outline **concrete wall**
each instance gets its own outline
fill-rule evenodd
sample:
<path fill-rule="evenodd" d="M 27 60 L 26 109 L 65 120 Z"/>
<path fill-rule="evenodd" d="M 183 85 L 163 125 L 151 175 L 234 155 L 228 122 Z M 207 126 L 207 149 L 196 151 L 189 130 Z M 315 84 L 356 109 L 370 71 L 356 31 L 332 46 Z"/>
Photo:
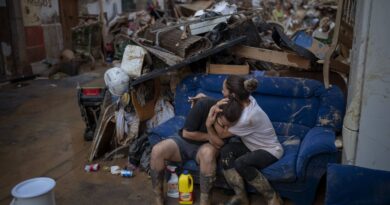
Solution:
<path fill-rule="evenodd" d="M 390 5 L 390 1 L 384 0 L 373 0 L 371 4 L 370 28 L 369 29 L 366 56 L 364 80 L 361 117 L 360 124 L 360 132 L 357 146 L 356 165 L 390 171 L 390 83 L 390 40 L 389 42 L 390 27 L 387 22 L 389 18 Z"/>
<path fill-rule="evenodd" d="M 58 0 L 33 0 L 35 1 L 27 0 L 21 0 L 21 4 L 23 17 L 24 26 L 38 26 L 42 24 L 46 24 L 59 23 L 59 9 Z"/>
<path fill-rule="evenodd" d="M 34 62 L 46 59 L 54 63 L 63 48 L 63 41 L 62 30 L 60 22 L 59 13 L 59 4 L 58 0 L 21 0 L 21 9 L 23 17 L 23 23 L 25 28 L 26 38 L 26 47 L 27 59 L 28 63 Z"/>
<path fill-rule="evenodd" d="M 106 11 L 108 20 L 110 20 L 114 18 L 116 14 L 120 14 L 126 12 L 130 12 L 138 10 L 142 10 L 146 8 L 146 6 L 147 0 L 103 0 L 104 13 Z M 101 0 L 79 0 L 79 11 L 80 15 L 85 14 L 91 14 L 98 15 L 100 11 L 99 2 Z"/>
<path fill-rule="evenodd" d="M 388 39 L 390 32 L 390 28 L 387 23 L 389 17 L 390 5 L 390 1 L 384 0 L 359 0 L 357 6 L 356 20 L 351 71 L 349 89 L 347 115 L 344 122 L 345 129 L 343 130 L 344 146 L 344 163 L 370 168 L 390 171 L 390 162 L 389 158 L 390 154 L 390 42 Z"/>
<path fill-rule="evenodd" d="M 104 0 L 103 2 L 104 12 L 108 13 L 107 14 L 107 17 L 109 20 L 114 18 L 117 15 L 122 13 L 122 0 Z M 99 0 L 92 1 L 90 0 L 82 0 L 80 1 L 79 2 L 79 13 L 82 14 L 86 14 L 99 15 L 100 11 L 99 2 Z"/>

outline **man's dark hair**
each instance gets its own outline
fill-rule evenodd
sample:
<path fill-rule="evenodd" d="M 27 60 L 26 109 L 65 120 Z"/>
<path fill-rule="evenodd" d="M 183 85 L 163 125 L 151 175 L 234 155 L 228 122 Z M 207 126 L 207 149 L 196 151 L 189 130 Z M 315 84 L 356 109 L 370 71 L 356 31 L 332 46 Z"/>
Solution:
<path fill-rule="evenodd" d="M 229 95 L 227 104 L 224 104 L 219 107 L 224 111 L 218 113 L 217 117 L 224 116 L 228 122 L 233 123 L 239 120 L 240 117 L 243 110 L 243 107 L 236 97 L 232 96 L 234 95 Z"/>

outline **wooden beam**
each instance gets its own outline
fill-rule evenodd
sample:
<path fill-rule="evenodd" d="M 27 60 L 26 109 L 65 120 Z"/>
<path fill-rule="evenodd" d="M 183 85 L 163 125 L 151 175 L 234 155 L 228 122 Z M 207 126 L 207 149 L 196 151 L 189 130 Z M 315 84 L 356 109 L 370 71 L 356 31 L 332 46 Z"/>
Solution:
<path fill-rule="evenodd" d="M 273 63 L 283 65 L 300 68 L 307 70 L 310 69 L 310 62 L 308 59 L 304 58 L 292 53 L 283 52 L 265 49 L 261 48 L 251 47 L 240 45 L 233 47 L 232 50 L 233 54 L 241 57 Z"/>
<path fill-rule="evenodd" d="M 248 64 L 244 65 L 234 65 L 216 64 L 209 64 L 207 69 L 207 73 L 210 74 L 227 74 L 244 75 L 249 74 L 249 66 Z"/>

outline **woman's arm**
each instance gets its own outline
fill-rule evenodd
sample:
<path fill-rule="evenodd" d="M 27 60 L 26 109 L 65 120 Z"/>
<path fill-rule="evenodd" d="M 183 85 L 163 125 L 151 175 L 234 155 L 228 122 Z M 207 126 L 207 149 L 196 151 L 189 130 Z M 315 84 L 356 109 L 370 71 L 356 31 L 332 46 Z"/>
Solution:
<path fill-rule="evenodd" d="M 208 117 L 206 121 L 206 125 L 208 133 L 209 140 L 210 144 L 211 144 L 218 149 L 222 147 L 224 145 L 224 141 L 220 138 L 215 129 L 214 124 L 216 120 L 217 113 L 221 111 L 217 110 L 219 109 L 218 102 L 216 105 L 212 106 L 209 112 Z"/>

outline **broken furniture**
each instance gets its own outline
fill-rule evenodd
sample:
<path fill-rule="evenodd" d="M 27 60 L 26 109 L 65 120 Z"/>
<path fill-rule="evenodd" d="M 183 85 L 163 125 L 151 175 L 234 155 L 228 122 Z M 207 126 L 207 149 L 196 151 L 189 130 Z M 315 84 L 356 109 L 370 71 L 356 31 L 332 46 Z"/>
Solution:
<path fill-rule="evenodd" d="M 99 117 L 92 144 L 91 149 L 91 151 L 88 160 L 92 161 L 96 158 L 103 156 L 104 154 L 110 150 L 109 145 L 111 140 L 115 134 L 115 112 L 116 104 L 114 103 L 109 104 L 111 105 L 107 105 L 104 110 Z M 107 96 L 105 97 L 109 96 L 111 95 L 105 95 Z"/>
<path fill-rule="evenodd" d="M 97 23 L 92 23 L 84 25 L 77 26 L 72 28 L 72 49 L 75 53 L 77 55 L 81 57 L 82 58 L 88 57 L 91 61 L 93 69 L 95 62 L 95 58 L 102 56 L 101 45 L 101 27 L 100 23 L 96 22 Z"/>
<path fill-rule="evenodd" d="M 295 78 L 271 77 L 255 77 L 259 82 L 259 87 L 252 95 L 267 114 L 272 122 L 279 139 L 284 149 L 284 156 L 278 161 L 261 171 L 267 178 L 282 197 L 290 199 L 296 204 L 302 205 L 309 204 L 313 202 L 318 184 L 326 171 L 328 163 L 336 162 L 337 150 L 335 146 L 335 134 L 341 130 L 345 107 L 345 101 L 342 91 L 336 86 L 326 89 L 321 82 L 314 80 Z M 186 116 L 190 109 L 190 105 L 187 101 L 189 96 L 194 96 L 200 92 L 215 98 L 221 98 L 222 85 L 226 75 L 199 74 L 185 78 L 177 87 L 174 101 L 175 109 L 175 117 L 149 131 L 149 142 L 153 145 L 171 136 L 183 127 Z M 183 168 L 190 170 L 197 181 L 199 168 L 195 161 L 186 161 Z M 217 187 L 221 181 L 221 172 L 216 183 Z"/>
<path fill-rule="evenodd" d="M 178 56 L 184 58 L 190 57 L 198 54 L 205 50 L 212 48 L 212 43 L 208 39 L 204 37 L 194 35 L 190 35 L 185 33 L 179 29 L 175 27 L 171 28 L 164 24 L 160 23 L 155 23 L 157 24 L 152 25 L 150 29 L 145 33 L 145 38 L 150 41 L 155 42 L 156 46 L 158 46 L 168 51 L 173 53 Z"/>
<path fill-rule="evenodd" d="M 329 50 L 326 54 L 326 56 L 323 67 L 324 83 L 327 88 L 329 85 L 329 70 L 331 69 L 345 75 L 349 75 L 350 66 L 348 60 L 350 55 L 349 54 L 352 47 L 353 33 L 355 13 L 356 13 L 356 0 L 339 0 L 338 3 L 337 13 L 336 20 L 336 25 L 334 31 L 331 45 Z M 336 59 L 334 56 L 337 47 L 339 47 L 340 54 Z"/>
<path fill-rule="evenodd" d="M 390 183 L 390 172 L 386 171 L 370 169 L 366 168 L 348 165 L 330 164 L 327 171 L 327 183 L 325 203 L 327 205 L 360 204 L 358 205 L 390 204 L 390 191 L 389 187 Z"/>
<path fill-rule="evenodd" d="M 89 141 L 93 139 L 94 134 L 98 121 L 99 116 L 101 111 L 101 108 L 106 91 L 106 89 L 102 87 L 80 87 L 77 89 L 78 103 L 82 117 L 86 124 L 86 126 L 84 134 L 84 140 Z"/>

